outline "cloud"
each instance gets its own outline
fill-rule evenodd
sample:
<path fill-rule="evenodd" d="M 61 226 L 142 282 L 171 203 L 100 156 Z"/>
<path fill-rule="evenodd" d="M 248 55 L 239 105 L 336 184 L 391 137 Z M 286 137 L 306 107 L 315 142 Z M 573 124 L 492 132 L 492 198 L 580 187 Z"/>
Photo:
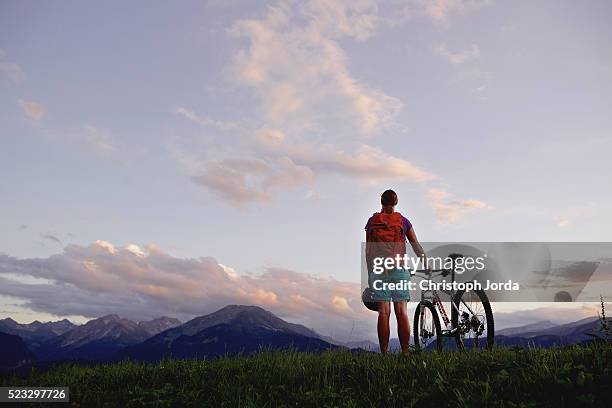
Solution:
<path fill-rule="evenodd" d="M 286 155 L 297 163 L 307 166 L 318 173 L 334 173 L 358 180 L 369 182 L 374 182 L 388 179 L 394 180 L 421 182 L 436 178 L 432 174 L 403 159 L 385 153 L 382 149 L 361 143 L 356 153 L 349 153 L 330 144 L 317 145 L 304 143 L 291 143 L 285 142 L 285 136 L 280 130 L 267 128 L 258 130 L 256 138 L 259 148 L 268 153 Z"/>
<path fill-rule="evenodd" d="M 596 214 L 596 206 L 592 203 L 585 203 L 585 204 L 574 206 L 568 208 L 560 214 L 554 217 L 553 221 L 558 227 L 563 228 L 570 227 L 578 220 L 586 218 L 593 218 Z"/>
<path fill-rule="evenodd" d="M 5 78 L 3 81 L 5 85 L 9 83 L 15 83 L 21 81 L 25 76 L 22 70 L 19 65 L 11 62 L 0 61 L 0 75 Z"/>
<path fill-rule="evenodd" d="M 387 153 L 380 148 L 369 144 L 334 140 L 333 136 L 322 143 L 315 139 L 329 132 L 354 135 L 355 128 L 360 136 L 372 136 L 395 124 L 395 117 L 403 106 L 399 100 L 352 76 L 348 68 L 348 58 L 339 44 L 347 40 L 365 41 L 375 35 L 379 27 L 399 24 L 412 17 L 425 15 L 444 21 L 450 14 L 467 12 L 477 7 L 474 1 L 436 2 L 435 7 L 428 3 L 414 0 L 404 4 L 391 3 L 385 4 L 368 0 L 344 1 L 313 0 L 300 2 L 282 1 L 267 9 L 263 17 L 237 20 L 227 32 L 242 41 L 229 66 L 231 79 L 251 88 L 260 99 L 262 117 L 258 129 L 246 130 L 255 135 L 255 141 L 248 137 L 241 138 L 241 144 L 230 153 L 212 145 L 199 154 L 175 145 L 170 147 L 173 157 L 188 170 L 193 181 L 205 187 L 216 196 L 236 205 L 270 202 L 275 191 L 308 185 L 321 175 L 337 175 L 359 183 L 374 183 L 387 180 L 423 183 L 437 178 L 433 174 L 411 162 Z M 229 131 L 233 126 L 200 115 L 184 107 L 178 107 L 177 113 L 201 125 Z M 466 56 L 452 55 L 452 61 L 471 59 L 478 50 L 475 46 Z M 255 166 L 234 165 L 237 154 Z M 461 203 L 466 207 L 476 203 Z"/>
<path fill-rule="evenodd" d="M 144 257 L 145 255 L 145 253 L 138 245 L 134 244 L 128 244 L 125 249 L 134 255 L 135 255 L 139 257 Z"/>
<path fill-rule="evenodd" d="M 179 107 L 174 111 L 178 114 L 200 125 L 222 131 L 229 131 L 237 129 L 237 124 L 230 122 L 224 122 L 215 120 L 205 117 L 200 116 L 193 111 L 183 107 Z"/>
<path fill-rule="evenodd" d="M 112 254 L 115 254 L 116 250 L 115 251 L 115 246 L 111 243 L 107 241 L 101 240 L 97 240 L 95 243 L 97 246 L 104 249 L 108 252 Z"/>
<path fill-rule="evenodd" d="M 107 154 L 114 150 L 114 147 L 111 141 L 111 136 L 109 131 L 100 128 L 92 125 L 87 124 L 79 127 L 78 130 L 80 139 L 88 146 L 101 154 Z"/>
<path fill-rule="evenodd" d="M 21 81 L 25 78 L 25 74 L 19 65 L 13 62 L 6 60 L 6 53 L 0 48 L 0 78 L 4 85 L 8 85 L 12 83 L 17 83 Z"/>
<path fill-rule="evenodd" d="M 445 43 L 440 43 L 434 50 L 437 54 L 447 59 L 451 64 L 455 65 L 464 63 L 473 60 L 480 58 L 480 50 L 476 44 L 472 44 L 470 48 L 455 52 L 449 51 Z"/>
<path fill-rule="evenodd" d="M 47 240 L 49 240 L 61 245 L 62 243 L 60 239 L 56 236 L 52 234 L 41 234 L 41 237 Z"/>
<path fill-rule="evenodd" d="M 204 172 L 192 177 L 193 181 L 208 188 L 213 194 L 238 206 L 251 202 L 267 202 L 271 200 L 271 191 L 279 189 L 289 189 L 314 183 L 314 173 L 310 168 L 295 164 L 289 157 L 282 157 L 269 160 L 232 157 L 209 162 Z"/>
<path fill-rule="evenodd" d="M 447 24 L 452 14 L 459 14 L 466 15 L 471 12 L 480 9 L 491 2 L 488 0 L 416 0 L 415 4 L 419 6 L 423 14 L 424 14 L 436 23 L 443 24 Z"/>
<path fill-rule="evenodd" d="M 426 190 L 426 199 L 434 209 L 436 217 L 439 223 L 445 225 L 455 223 L 463 219 L 468 212 L 482 210 L 488 210 L 494 208 L 483 201 L 473 199 L 459 200 L 450 199 L 451 195 L 447 191 L 434 188 Z"/>
<path fill-rule="evenodd" d="M 262 100 L 265 117 L 273 126 L 312 126 L 312 119 L 326 119 L 350 118 L 358 130 L 365 135 L 375 134 L 393 122 L 402 105 L 399 100 L 352 77 L 347 66 L 347 57 L 337 41 L 342 38 L 350 38 L 361 41 L 373 35 L 380 21 L 375 1 L 309 1 L 302 3 L 282 2 L 268 9 L 267 15 L 261 19 L 238 20 L 229 32 L 237 37 L 248 39 L 248 45 L 237 53 L 231 67 L 231 72 L 236 80 L 255 89 Z"/>
<path fill-rule="evenodd" d="M 28 117 L 35 120 L 39 120 L 45 116 L 46 112 L 45 108 L 40 104 L 32 101 L 28 101 L 20 99 L 19 98 L 18 103 L 24 111 Z"/>
<path fill-rule="evenodd" d="M 332 300 L 332 304 L 338 311 L 347 312 L 352 312 L 352 310 L 347 299 L 345 297 L 339 296 L 333 296 Z"/>
<path fill-rule="evenodd" d="M 149 319 L 163 315 L 174 315 L 184 319 L 208 313 L 228 304 L 253 304 L 261 306 L 285 318 L 305 323 L 323 332 L 337 331 L 343 326 L 348 334 L 354 323 L 371 317 L 361 304 L 359 284 L 301 273 L 283 268 L 271 267 L 258 275 L 241 274 L 209 257 L 195 259 L 173 257 L 152 244 L 142 247 L 133 244 L 121 247 L 102 240 L 87 246 L 67 245 L 63 252 L 46 258 L 19 259 L 0 253 L 0 294 L 25 299 L 25 306 L 35 311 L 61 315 L 80 315 L 92 317 L 113 313 L 137 320 Z M 42 278 L 48 281 L 27 283 L 11 278 L 12 275 Z"/>
<path fill-rule="evenodd" d="M 331 144 L 298 143 L 289 142 L 282 130 L 271 128 L 262 128 L 256 132 L 252 143 L 240 157 L 234 156 L 211 160 L 205 163 L 203 171 L 196 158 L 187 153 L 181 153 L 180 161 L 188 164 L 189 169 L 194 172 L 192 181 L 205 187 L 216 196 L 240 207 L 249 203 L 266 203 L 271 201 L 275 191 L 292 189 L 313 184 L 318 176 L 335 175 L 360 183 L 372 183 L 388 180 L 416 182 L 420 183 L 437 178 L 435 176 L 408 161 L 385 153 L 382 149 L 364 144 L 359 144 L 355 152 L 347 152 Z M 318 194 L 306 194 L 307 199 L 318 199 Z"/>

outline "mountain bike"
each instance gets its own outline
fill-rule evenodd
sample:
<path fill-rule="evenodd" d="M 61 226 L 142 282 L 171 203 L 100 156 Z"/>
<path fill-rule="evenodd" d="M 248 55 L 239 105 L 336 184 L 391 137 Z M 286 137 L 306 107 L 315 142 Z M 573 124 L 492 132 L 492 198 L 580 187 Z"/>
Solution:
<path fill-rule="evenodd" d="M 415 311 L 413 327 L 415 348 L 420 349 L 429 349 L 434 348 L 438 350 L 445 348 L 445 340 L 450 340 L 451 346 L 453 338 L 457 349 L 474 348 L 492 348 L 494 343 L 494 322 L 491 306 L 486 293 L 482 290 L 461 290 L 439 291 L 450 296 L 450 307 L 451 317 L 449 318 L 443 303 L 437 290 L 422 290 L 420 301 Z M 451 282 L 455 282 L 455 273 L 454 269 L 448 269 L 415 271 L 415 275 L 430 279 L 435 275 L 446 276 L 451 275 Z M 440 315 L 445 326 L 441 325 Z"/>

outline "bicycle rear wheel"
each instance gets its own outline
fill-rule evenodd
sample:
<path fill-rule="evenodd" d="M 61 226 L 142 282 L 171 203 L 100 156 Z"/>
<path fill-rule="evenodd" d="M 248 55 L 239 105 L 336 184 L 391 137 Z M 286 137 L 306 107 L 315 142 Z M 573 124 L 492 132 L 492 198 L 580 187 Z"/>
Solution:
<path fill-rule="evenodd" d="M 426 299 L 418 303 L 414 316 L 413 328 L 415 348 L 425 350 L 429 348 L 435 347 L 436 350 L 441 350 L 442 348 L 441 327 L 438 315 L 432 303 Z"/>
<path fill-rule="evenodd" d="M 492 348 L 494 344 L 494 323 L 491 305 L 485 292 L 481 290 L 472 290 L 468 291 L 462 290 L 456 293 L 453 299 L 451 317 L 452 327 L 457 329 L 455 337 L 458 349 L 471 348 L 480 348 L 484 347 L 488 349 Z"/>

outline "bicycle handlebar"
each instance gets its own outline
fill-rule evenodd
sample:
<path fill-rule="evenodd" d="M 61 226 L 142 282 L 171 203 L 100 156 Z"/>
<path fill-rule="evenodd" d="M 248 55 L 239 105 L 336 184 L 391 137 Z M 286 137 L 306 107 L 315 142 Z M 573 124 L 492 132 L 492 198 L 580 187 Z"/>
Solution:
<path fill-rule="evenodd" d="M 418 273 L 424 276 L 431 275 L 433 275 L 433 273 L 438 273 L 442 276 L 445 277 L 449 275 L 452 271 L 449 269 L 433 269 L 429 270 L 425 269 L 420 269 L 422 270 L 414 270 L 414 276 Z"/>

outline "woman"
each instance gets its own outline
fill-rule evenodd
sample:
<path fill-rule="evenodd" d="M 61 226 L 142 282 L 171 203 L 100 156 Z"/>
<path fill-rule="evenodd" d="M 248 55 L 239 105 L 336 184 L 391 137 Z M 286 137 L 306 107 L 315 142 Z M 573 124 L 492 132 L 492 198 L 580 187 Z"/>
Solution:
<path fill-rule="evenodd" d="M 398 202 L 397 194 L 392 190 L 386 190 L 381 196 L 381 202 L 382 208 L 380 213 L 375 213 L 368 221 L 366 225 L 366 240 L 368 244 L 395 242 L 399 243 L 398 251 L 405 251 L 405 240 L 408 239 L 416 255 L 425 261 L 425 253 L 419 243 L 414 230 L 410 221 L 394 210 Z M 390 332 L 389 323 L 391 308 L 391 302 L 393 302 L 398 328 L 398 335 L 402 350 L 405 355 L 409 354 L 410 327 L 407 310 L 407 302 L 411 299 L 408 290 L 396 290 L 392 291 L 382 290 L 374 290 L 375 298 L 378 302 L 378 318 L 377 327 L 380 350 L 384 354 L 388 354 Z M 396 269 L 383 276 L 375 277 L 388 282 L 397 282 L 403 280 L 410 280 L 410 275 L 408 271 L 401 269 Z"/>

